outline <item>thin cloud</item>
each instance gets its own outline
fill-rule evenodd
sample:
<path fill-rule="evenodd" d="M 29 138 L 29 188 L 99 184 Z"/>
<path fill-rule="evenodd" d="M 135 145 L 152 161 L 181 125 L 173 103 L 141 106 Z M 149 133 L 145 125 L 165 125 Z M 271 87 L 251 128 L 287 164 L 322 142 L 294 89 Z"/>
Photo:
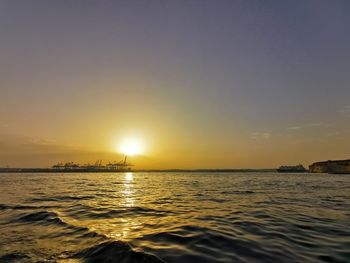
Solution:
<path fill-rule="evenodd" d="M 309 123 L 302 125 L 295 126 L 291 126 L 286 128 L 288 130 L 299 130 L 307 128 L 322 127 L 330 127 L 330 125 L 328 124 L 323 123 L 319 122 L 315 122 L 313 123 Z"/>
<path fill-rule="evenodd" d="M 291 126 L 293 127 L 288 127 L 287 130 L 299 130 L 303 128 L 302 126 Z"/>
<path fill-rule="evenodd" d="M 336 137 L 342 134 L 341 133 L 340 131 L 333 131 L 335 132 L 330 132 L 325 134 L 326 137 Z"/>
<path fill-rule="evenodd" d="M 343 107 L 339 110 L 339 113 L 344 114 L 350 114 L 350 105 L 347 105 Z"/>
<path fill-rule="evenodd" d="M 312 127 L 318 127 L 324 125 L 321 123 L 311 123 L 307 126 Z"/>
<path fill-rule="evenodd" d="M 271 138 L 272 134 L 268 132 L 255 132 L 251 133 L 251 139 L 256 140 L 258 140 L 262 139 L 266 140 Z"/>
<path fill-rule="evenodd" d="M 59 153 L 63 152 L 72 151 L 72 149 L 66 146 L 58 144 L 56 141 L 47 139 L 35 138 L 12 134 L 0 134 L 0 154 L 10 154 L 17 153 L 15 154 L 30 153 L 34 154 L 43 153 L 41 154 L 50 153 Z"/>
<path fill-rule="evenodd" d="M 262 137 L 265 139 L 269 139 L 271 136 L 271 134 L 266 132 L 262 134 Z"/>

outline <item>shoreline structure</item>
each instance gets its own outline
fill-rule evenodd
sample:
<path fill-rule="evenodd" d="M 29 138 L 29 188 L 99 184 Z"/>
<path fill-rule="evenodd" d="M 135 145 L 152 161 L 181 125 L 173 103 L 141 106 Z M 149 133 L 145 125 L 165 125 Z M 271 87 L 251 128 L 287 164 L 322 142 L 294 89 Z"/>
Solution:
<path fill-rule="evenodd" d="M 49 168 L 0 168 L 0 173 L 109 173 L 132 172 L 181 172 L 204 173 L 208 172 L 225 173 L 232 173 L 267 172 L 273 172 L 296 173 L 304 172 L 317 173 L 344 174 L 350 174 L 350 159 L 346 160 L 340 160 L 315 162 L 309 166 L 309 170 L 298 171 L 294 171 L 292 167 L 302 167 L 301 165 L 295 166 L 282 166 L 276 169 L 272 168 L 268 169 L 192 169 L 131 169 L 132 163 L 127 163 L 125 157 L 123 161 L 104 164 L 103 166 L 101 160 L 97 161 L 94 165 L 89 165 L 91 164 L 81 166 L 72 162 L 64 164 L 59 163 Z M 281 171 L 281 167 L 286 169 Z"/>
<path fill-rule="evenodd" d="M 310 172 L 317 173 L 323 173 L 342 174 L 350 174 L 350 159 L 346 160 L 333 160 L 335 161 L 330 160 L 326 161 L 316 162 L 310 165 L 309 168 Z"/>

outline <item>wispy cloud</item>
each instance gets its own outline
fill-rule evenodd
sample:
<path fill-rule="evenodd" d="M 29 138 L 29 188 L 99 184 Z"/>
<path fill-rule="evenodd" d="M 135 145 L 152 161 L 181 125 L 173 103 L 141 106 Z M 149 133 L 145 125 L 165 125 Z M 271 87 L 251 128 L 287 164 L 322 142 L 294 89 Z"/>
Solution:
<path fill-rule="evenodd" d="M 310 127 L 318 127 L 323 125 L 323 123 L 311 123 L 307 125 Z"/>
<path fill-rule="evenodd" d="M 303 128 L 302 126 L 290 126 L 292 127 L 288 127 L 287 130 L 299 130 Z"/>
<path fill-rule="evenodd" d="M 262 134 L 262 137 L 265 139 L 269 139 L 271 136 L 271 134 L 267 132 L 266 132 Z"/>
<path fill-rule="evenodd" d="M 0 134 L 0 154 L 24 153 L 28 152 L 34 154 L 41 153 L 64 152 L 68 150 L 68 147 L 58 144 L 56 141 L 48 139 L 34 138 L 19 135 L 11 134 Z"/>
<path fill-rule="evenodd" d="M 336 137 L 342 134 L 341 133 L 340 131 L 332 131 L 334 132 L 329 132 L 324 135 L 327 137 Z"/>
<path fill-rule="evenodd" d="M 338 112 L 342 114 L 350 114 L 350 105 L 345 105 L 347 106 L 343 106 Z"/>
<path fill-rule="evenodd" d="M 268 132 L 253 132 L 250 137 L 251 139 L 256 140 L 262 139 L 266 140 L 271 138 L 272 134 Z"/>
<path fill-rule="evenodd" d="M 315 122 L 313 123 L 309 123 L 301 125 L 292 126 L 285 128 L 288 130 L 292 130 L 296 131 L 297 130 L 301 130 L 307 128 L 324 127 L 330 127 L 333 125 L 319 122 Z"/>

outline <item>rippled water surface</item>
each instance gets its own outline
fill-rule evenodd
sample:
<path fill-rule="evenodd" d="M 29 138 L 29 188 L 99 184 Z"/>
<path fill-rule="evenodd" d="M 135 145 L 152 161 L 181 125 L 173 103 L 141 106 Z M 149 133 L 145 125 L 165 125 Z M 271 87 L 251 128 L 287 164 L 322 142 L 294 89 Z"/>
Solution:
<path fill-rule="evenodd" d="M 117 174 L 0 174 L 0 262 L 196 262 L 350 262 L 350 175 L 247 173 L 242 174 L 186 173 L 119 173 Z"/>

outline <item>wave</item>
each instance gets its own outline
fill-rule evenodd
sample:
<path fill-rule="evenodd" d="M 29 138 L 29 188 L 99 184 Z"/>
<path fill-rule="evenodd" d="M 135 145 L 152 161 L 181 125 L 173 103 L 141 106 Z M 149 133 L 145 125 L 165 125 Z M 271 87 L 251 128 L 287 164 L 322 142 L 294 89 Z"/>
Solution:
<path fill-rule="evenodd" d="M 37 212 L 26 214 L 16 219 L 16 221 L 21 222 L 30 222 L 28 223 L 38 222 L 47 224 L 66 225 L 66 223 L 62 221 L 59 217 L 57 213 L 53 212 L 45 211 L 40 211 L 38 212 Z"/>
<path fill-rule="evenodd" d="M 142 207 L 123 207 L 119 209 L 98 208 L 85 205 L 80 205 L 72 207 L 68 210 L 68 214 L 77 218 L 82 219 L 80 218 L 93 219 L 100 219 L 113 218 L 123 216 L 132 216 L 137 215 L 163 217 L 161 216 L 166 216 L 174 214 L 172 211 L 155 209 Z"/>
<path fill-rule="evenodd" d="M 70 237 L 91 242 L 94 241 L 102 241 L 103 242 L 84 249 L 79 252 L 68 253 L 70 254 L 69 258 L 74 259 L 78 259 L 84 262 L 90 263 L 107 262 L 111 263 L 116 262 L 134 263 L 138 262 L 143 263 L 163 263 L 165 262 L 153 255 L 133 250 L 129 244 L 125 242 L 111 240 L 106 236 L 90 230 L 89 228 L 76 226 L 69 224 L 62 220 L 56 212 L 50 211 L 40 211 L 36 212 L 33 212 L 22 215 L 14 220 L 18 223 L 34 224 L 36 225 L 52 227 L 58 227 L 57 231 L 51 231 L 51 233 L 43 235 L 47 238 L 62 237 L 72 236 Z M 25 259 L 27 256 L 23 254 L 6 254 L 0 258 L 0 262 L 8 262 Z"/>
<path fill-rule="evenodd" d="M 82 227 L 69 224 L 62 220 L 57 213 L 53 212 L 45 211 L 36 212 L 25 214 L 14 220 L 19 223 L 24 223 L 37 224 L 43 226 L 47 226 L 51 225 L 61 227 L 62 227 L 67 231 L 60 231 L 50 234 L 51 237 L 55 237 L 71 235 L 77 236 L 80 238 L 87 238 L 96 237 L 102 239 L 106 239 L 106 236 L 93 231 L 86 227 Z"/>
<path fill-rule="evenodd" d="M 134 251 L 128 243 L 119 241 L 107 241 L 89 248 L 83 250 L 75 254 L 72 258 L 76 258 L 88 263 L 96 263 L 100 262 L 119 263 L 164 263 L 164 261 L 153 255 L 142 252 Z"/>
<path fill-rule="evenodd" d="M 244 195 L 253 194 L 257 193 L 255 191 L 245 190 L 241 191 L 237 190 L 231 190 L 229 191 L 222 191 L 221 194 L 228 195 Z"/>
<path fill-rule="evenodd" d="M 0 262 L 17 262 L 21 260 L 27 259 L 31 258 L 29 256 L 23 253 L 17 252 L 13 252 L 15 253 L 10 253 L 0 256 Z"/>
<path fill-rule="evenodd" d="M 0 204 L 0 211 L 3 210 L 20 210 L 43 209 L 56 208 L 59 207 L 55 205 L 45 206 L 41 206 L 23 205 L 14 205 Z"/>
<path fill-rule="evenodd" d="M 30 201 L 35 202 L 62 202 L 78 200 L 88 200 L 93 199 L 96 197 L 92 195 L 85 195 L 83 196 L 62 196 L 44 197 L 38 197 L 30 199 Z"/>
<path fill-rule="evenodd" d="M 288 262 L 303 262 L 303 258 L 293 253 L 290 248 L 283 243 L 270 244 L 265 246 L 256 240 L 252 239 L 246 239 L 242 238 L 243 234 L 238 232 L 234 235 L 230 232 L 218 230 L 208 227 L 202 227 L 191 225 L 183 225 L 172 231 L 167 231 L 146 235 L 135 240 L 135 244 L 143 248 L 144 250 L 151 251 L 158 254 L 168 262 L 199 262 L 203 263 L 218 262 L 251 262 L 243 259 L 252 259 L 263 258 L 265 262 L 281 262 L 280 259 L 283 258 Z M 158 244 L 172 244 L 170 247 L 165 247 L 162 251 Z M 151 250 L 157 243 L 158 245 L 158 250 Z"/>

